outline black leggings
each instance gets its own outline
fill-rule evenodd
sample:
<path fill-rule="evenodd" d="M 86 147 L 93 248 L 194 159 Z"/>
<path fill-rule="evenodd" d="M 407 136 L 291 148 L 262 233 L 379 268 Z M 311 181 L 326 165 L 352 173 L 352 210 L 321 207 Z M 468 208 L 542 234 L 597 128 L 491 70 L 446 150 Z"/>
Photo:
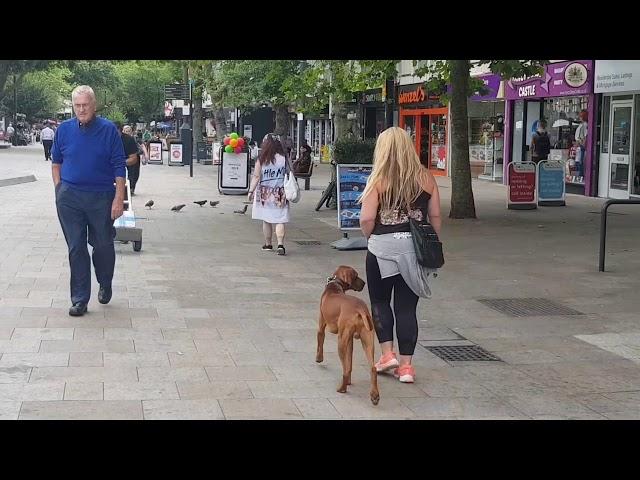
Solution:
<path fill-rule="evenodd" d="M 418 328 L 416 312 L 417 303 L 419 298 L 408 286 L 400 274 L 382 280 L 376 256 L 367 251 L 366 266 L 367 282 L 373 317 L 379 343 L 393 341 L 394 314 L 395 312 L 397 341 L 400 355 L 413 355 L 417 341 L 418 333 Z M 392 291 L 394 296 L 393 311 L 390 306 Z"/>
<path fill-rule="evenodd" d="M 127 167 L 128 175 L 130 186 L 130 190 L 134 193 L 140 174 L 140 160 L 135 164 Z"/>

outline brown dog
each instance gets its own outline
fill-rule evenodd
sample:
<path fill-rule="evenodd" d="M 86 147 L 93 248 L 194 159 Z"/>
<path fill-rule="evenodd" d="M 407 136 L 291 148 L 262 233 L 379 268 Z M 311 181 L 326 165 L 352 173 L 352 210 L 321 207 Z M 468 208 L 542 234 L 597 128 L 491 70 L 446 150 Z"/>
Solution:
<path fill-rule="evenodd" d="M 373 404 L 377 405 L 379 401 L 379 394 L 377 382 L 377 374 L 374 364 L 374 327 L 371 315 L 367 306 L 361 299 L 344 294 L 348 290 L 362 291 L 366 283 L 359 278 L 356 270 L 348 266 L 339 266 L 333 276 L 327 279 L 327 285 L 322 295 L 320 304 L 319 327 L 317 335 L 317 349 L 316 362 L 323 362 L 323 346 L 326 327 L 331 333 L 338 334 L 338 350 L 343 369 L 343 376 L 342 381 L 337 391 L 344 394 L 351 382 L 353 347 L 353 338 L 360 338 L 371 369 L 371 384 L 370 397 Z"/>

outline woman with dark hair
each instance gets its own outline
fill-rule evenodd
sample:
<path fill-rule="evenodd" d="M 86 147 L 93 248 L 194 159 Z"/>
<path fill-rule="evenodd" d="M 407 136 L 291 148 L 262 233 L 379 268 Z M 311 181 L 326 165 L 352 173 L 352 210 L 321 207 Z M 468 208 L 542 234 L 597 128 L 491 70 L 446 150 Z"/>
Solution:
<path fill-rule="evenodd" d="M 293 162 L 293 168 L 294 174 L 304 173 L 308 173 L 311 165 L 311 147 L 307 144 L 303 144 L 300 148 L 300 158 Z"/>
<path fill-rule="evenodd" d="M 252 178 L 248 196 L 249 201 L 253 201 L 252 218 L 263 221 L 263 231 L 265 242 L 262 248 L 263 251 L 273 251 L 272 240 L 274 223 L 278 243 L 277 250 L 278 255 L 285 255 L 284 239 L 285 233 L 285 224 L 289 222 L 289 202 L 285 199 L 284 184 L 287 161 L 279 136 L 272 134 L 267 134 L 263 140 Z M 254 195 L 257 187 L 258 193 Z"/>

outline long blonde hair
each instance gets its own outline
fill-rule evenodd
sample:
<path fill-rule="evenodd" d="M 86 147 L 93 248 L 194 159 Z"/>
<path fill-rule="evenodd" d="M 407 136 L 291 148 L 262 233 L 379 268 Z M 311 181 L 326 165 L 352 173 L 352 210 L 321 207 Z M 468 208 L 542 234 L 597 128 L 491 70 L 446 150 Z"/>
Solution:
<path fill-rule="evenodd" d="M 390 127 L 381 133 L 377 140 L 374 152 L 373 170 L 369 177 L 365 188 L 360 198 L 360 202 L 378 186 L 381 187 L 379 201 L 381 209 L 386 210 L 408 209 L 412 203 L 416 200 L 423 190 L 421 179 L 426 171 L 421 163 L 412 140 L 406 131 L 398 127 Z"/>

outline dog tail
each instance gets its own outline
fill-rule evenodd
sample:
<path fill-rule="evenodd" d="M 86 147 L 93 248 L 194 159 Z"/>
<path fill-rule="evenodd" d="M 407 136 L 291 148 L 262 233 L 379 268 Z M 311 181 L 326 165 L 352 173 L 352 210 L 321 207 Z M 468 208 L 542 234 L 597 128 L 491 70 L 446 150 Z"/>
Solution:
<path fill-rule="evenodd" d="M 370 313 L 368 311 L 364 312 L 361 312 L 360 315 L 362 319 L 366 329 L 369 331 L 373 331 L 374 329 L 373 320 Z"/>

